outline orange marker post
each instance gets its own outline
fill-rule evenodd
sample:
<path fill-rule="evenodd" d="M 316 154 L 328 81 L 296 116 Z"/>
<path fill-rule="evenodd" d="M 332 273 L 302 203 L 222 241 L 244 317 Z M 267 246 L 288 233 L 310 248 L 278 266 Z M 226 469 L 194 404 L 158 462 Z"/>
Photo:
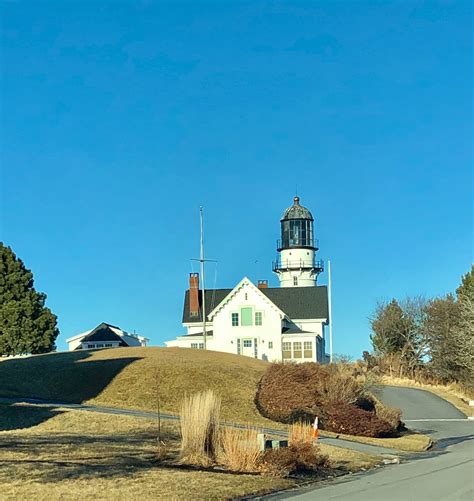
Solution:
<path fill-rule="evenodd" d="M 314 421 L 313 426 L 312 437 L 315 443 L 317 442 L 318 437 L 319 433 L 318 424 L 318 416 L 316 416 Z"/>

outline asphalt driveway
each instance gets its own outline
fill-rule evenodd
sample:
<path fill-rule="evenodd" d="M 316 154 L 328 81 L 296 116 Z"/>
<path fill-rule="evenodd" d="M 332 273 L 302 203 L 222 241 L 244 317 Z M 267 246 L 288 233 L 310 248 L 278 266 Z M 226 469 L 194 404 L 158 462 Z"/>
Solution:
<path fill-rule="evenodd" d="M 417 389 L 393 387 L 382 387 L 377 392 L 378 397 L 386 404 L 399 407 L 402 411 L 402 418 L 409 428 L 428 434 L 438 441 L 432 451 L 411 456 L 398 465 L 391 465 L 363 474 L 359 474 L 320 484 L 316 487 L 293 493 L 285 493 L 275 497 L 281 499 L 294 498 L 299 501 L 320 500 L 382 501 L 465 501 L 474 499 L 474 421 L 467 420 L 464 415 L 449 403 L 429 392 Z"/>

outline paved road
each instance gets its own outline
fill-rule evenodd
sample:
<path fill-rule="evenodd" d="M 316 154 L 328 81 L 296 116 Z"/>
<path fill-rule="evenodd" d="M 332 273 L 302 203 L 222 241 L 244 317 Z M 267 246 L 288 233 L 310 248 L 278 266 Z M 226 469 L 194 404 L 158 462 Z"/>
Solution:
<path fill-rule="evenodd" d="M 449 403 L 430 393 L 422 390 L 405 388 L 386 387 L 379 391 L 379 397 L 383 402 L 401 408 L 408 427 L 430 435 L 439 442 L 432 451 L 412 456 L 406 461 L 398 465 L 387 466 L 369 473 L 350 476 L 331 482 L 323 482 L 318 487 L 297 492 L 282 494 L 274 497 L 281 499 L 293 498 L 298 501 L 321 500 L 378 501 L 461 501 L 474 500 L 474 421 L 469 420 Z"/>

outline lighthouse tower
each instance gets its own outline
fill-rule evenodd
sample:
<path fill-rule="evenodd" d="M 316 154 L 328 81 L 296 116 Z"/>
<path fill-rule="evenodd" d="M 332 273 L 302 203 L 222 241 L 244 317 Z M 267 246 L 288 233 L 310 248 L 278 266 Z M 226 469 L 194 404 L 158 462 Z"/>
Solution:
<path fill-rule="evenodd" d="M 281 239 L 277 241 L 277 260 L 273 262 L 273 271 L 278 275 L 280 282 L 280 287 L 311 287 L 316 286 L 318 274 L 323 271 L 323 262 L 316 260 L 316 253 L 318 249 L 318 241 L 314 239 L 313 226 L 314 220 L 310 211 L 301 205 L 299 197 L 295 195 L 293 205 L 284 212 L 281 221 Z"/>

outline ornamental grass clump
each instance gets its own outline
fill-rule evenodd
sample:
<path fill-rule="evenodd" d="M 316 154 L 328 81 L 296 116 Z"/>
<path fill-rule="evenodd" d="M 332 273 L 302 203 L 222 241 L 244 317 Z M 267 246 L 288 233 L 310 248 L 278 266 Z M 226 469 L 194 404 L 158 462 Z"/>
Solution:
<path fill-rule="evenodd" d="M 180 454 L 182 463 L 194 464 L 198 465 L 207 466 L 215 462 L 218 447 L 219 423 L 221 400 L 216 396 L 212 390 L 208 390 L 185 397 L 181 407 L 180 421 L 181 441 L 181 450 Z"/>
<path fill-rule="evenodd" d="M 313 429 L 312 425 L 306 422 L 300 421 L 292 424 L 289 427 L 288 441 L 290 446 L 292 445 L 305 444 L 314 444 L 314 439 L 312 435 Z"/>
<path fill-rule="evenodd" d="M 222 430 L 221 435 L 221 440 L 222 452 L 220 456 L 220 462 L 229 470 L 237 472 L 256 472 L 258 469 L 258 462 L 260 455 L 260 447 L 258 441 L 258 431 L 253 428 L 236 429 L 236 428 L 227 427 Z"/>

